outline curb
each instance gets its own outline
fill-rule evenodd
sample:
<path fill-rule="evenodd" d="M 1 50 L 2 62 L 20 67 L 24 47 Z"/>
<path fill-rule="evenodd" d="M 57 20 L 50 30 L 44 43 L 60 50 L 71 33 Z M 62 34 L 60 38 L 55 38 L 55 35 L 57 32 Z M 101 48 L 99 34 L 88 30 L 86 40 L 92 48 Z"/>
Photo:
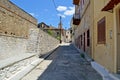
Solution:
<path fill-rule="evenodd" d="M 79 52 L 84 54 L 85 56 L 85 61 L 86 59 L 89 63 L 90 62 L 94 60 L 92 59 L 84 52 L 79 49 L 73 44 L 72 44 Z"/>
<path fill-rule="evenodd" d="M 113 75 L 114 74 L 109 73 L 109 71 L 107 70 L 102 66 L 96 62 L 91 59 L 85 52 L 80 51 L 80 49 L 79 49 L 73 44 L 74 47 L 81 53 L 81 52 L 84 53 L 85 57 L 85 58 L 89 63 L 90 61 L 91 66 L 102 76 L 103 80 L 120 80 L 120 79 Z"/>
<path fill-rule="evenodd" d="M 9 80 L 19 80 L 29 73 L 30 71 L 34 69 L 37 65 L 43 61 L 43 59 L 38 59 L 36 60 L 29 65 L 27 66 L 23 69 L 8 79 Z"/>
<path fill-rule="evenodd" d="M 92 60 L 91 64 L 94 69 L 102 76 L 103 80 L 115 80 L 117 79 L 113 79 L 109 74 L 109 71 L 99 64 L 97 62 L 93 61 Z"/>
<path fill-rule="evenodd" d="M 113 75 L 114 74 L 108 74 L 115 80 L 120 80 L 120 79 Z"/>
<path fill-rule="evenodd" d="M 59 48 L 59 44 L 55 49 L 50 52 L 48 53 L 50 54 L 48 54 L 42 58 L 45 60 L 47 58 L 54 52 Z"/>
<path fill-rule="evenodd" d="M 43 58 L 38 58 L 38 59 L 34 61 L 23 69 L 8 79 L 9 80 L 20 80 L 24 77 L 30 72 L 38 65 L 51 55 L 51 54 L 59 48 L 59 45 L 47 55 Z"/>

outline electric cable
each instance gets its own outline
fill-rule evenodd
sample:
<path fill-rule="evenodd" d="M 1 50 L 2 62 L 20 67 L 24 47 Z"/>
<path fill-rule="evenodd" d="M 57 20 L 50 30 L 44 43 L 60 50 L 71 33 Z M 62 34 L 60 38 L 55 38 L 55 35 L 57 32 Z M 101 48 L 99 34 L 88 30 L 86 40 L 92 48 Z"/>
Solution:
<path fill-rule="evenodd" d="M 57 13 L 60 13 L 57 11 L 57 7 L 56 4 L 54 0 L 52 0 L 54 6 Z"/>

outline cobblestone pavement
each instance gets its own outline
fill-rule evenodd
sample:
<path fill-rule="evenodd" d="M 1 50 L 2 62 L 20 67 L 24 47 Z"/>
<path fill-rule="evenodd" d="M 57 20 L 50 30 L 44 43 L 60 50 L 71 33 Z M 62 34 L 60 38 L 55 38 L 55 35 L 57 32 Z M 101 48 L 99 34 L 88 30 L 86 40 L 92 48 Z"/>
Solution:
<path fill-rule="evenodd" d="M 72 46 L 74 45 L 61 45 L 55 52 L 39 65 L 32 71 L 21 80 L 102 80 L 102 78 L 91 66 L 89 62 L 88 62 L 80 56 L 80 53 L 76 50 L 77 49 Z"/>

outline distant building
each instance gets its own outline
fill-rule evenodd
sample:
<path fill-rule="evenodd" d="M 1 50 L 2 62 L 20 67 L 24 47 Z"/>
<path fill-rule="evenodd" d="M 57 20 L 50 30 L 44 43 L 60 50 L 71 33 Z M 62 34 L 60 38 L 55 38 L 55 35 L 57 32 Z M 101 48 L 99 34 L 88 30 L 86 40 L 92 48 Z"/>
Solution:
<path fill-rule="evenodd" d="M 38 28 L 39 28 L 46 32 L 52 36 L 62 41 L 65 41 L 63 36 L 65 35 L 65 30 L 61 27 L 61 23 L 58 24 L 58 28 L 55 27 L 51 25 L 48 25 L 43 22 L 42 22 L 38 24 Z"/>
<path fill-rule="evenodd" d="M 72 34 L 71 29 L 69 29 L 65 31 L 66 35 L 65 33 L 66 38 L 65 36 L 65 42 L 69 43 L 72 42 L 72 35 L 71 37 Z"/>
<path fill-rule="evenodd" d="M 46 29 L 49 29 L 51 27 L 49 26 L 43 22 L 42 22 L 38 24 L 38 28 L 43 29 L 41 30 L 46 31 Z"/>

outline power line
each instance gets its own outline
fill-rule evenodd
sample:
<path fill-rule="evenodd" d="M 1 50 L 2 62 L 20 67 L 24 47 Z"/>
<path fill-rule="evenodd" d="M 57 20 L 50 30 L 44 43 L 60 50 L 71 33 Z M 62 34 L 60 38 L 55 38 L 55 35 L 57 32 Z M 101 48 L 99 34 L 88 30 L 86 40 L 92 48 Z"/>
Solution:
<path fill-rule="evenodd" d="M 59 13 L 57 9 L 57 8 L 56 4 L 54 0 L 51 1 L 53 2 L 56 12 Z M 60 25 L 62 25 L 61 17 L 62 18 L 60 15 Z"/>

